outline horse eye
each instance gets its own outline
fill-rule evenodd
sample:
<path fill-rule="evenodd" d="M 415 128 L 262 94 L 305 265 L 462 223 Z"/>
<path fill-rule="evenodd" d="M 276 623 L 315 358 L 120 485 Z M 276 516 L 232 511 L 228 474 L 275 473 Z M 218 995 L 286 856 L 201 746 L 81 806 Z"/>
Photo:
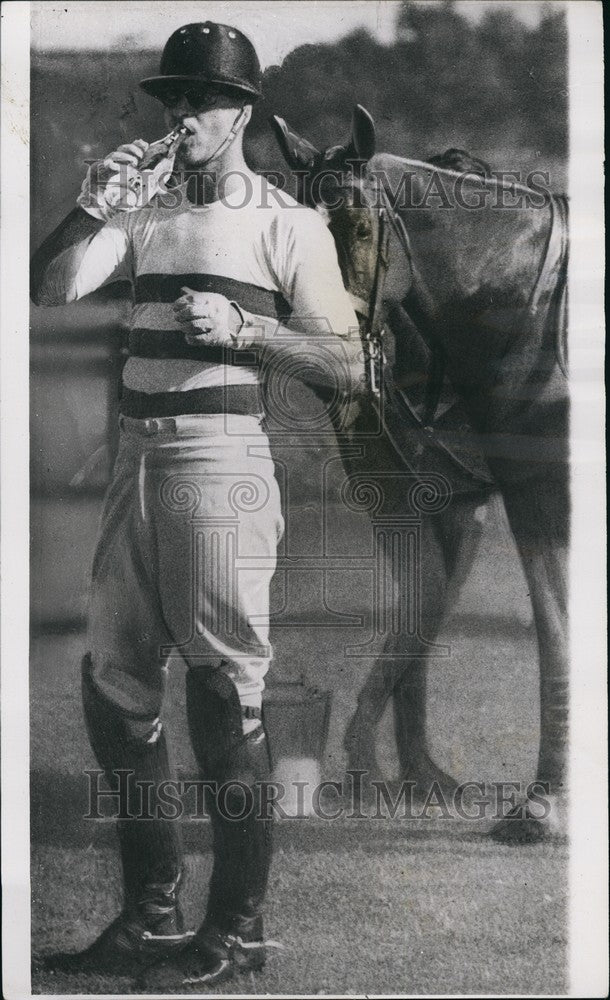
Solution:
<path fill-rule="evenodd" d="M 361 239 L 365 239 L 369 237 L 371 232 L 370 226 L 364 222 L 359 222 L 356 228 L 356 234 L 357 238 Z"/>

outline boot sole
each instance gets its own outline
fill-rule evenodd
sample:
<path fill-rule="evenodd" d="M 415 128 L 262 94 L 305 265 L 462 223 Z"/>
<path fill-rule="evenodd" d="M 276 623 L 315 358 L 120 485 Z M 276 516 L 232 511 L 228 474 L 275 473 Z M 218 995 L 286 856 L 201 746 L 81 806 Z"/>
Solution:
<path fill-rule="evenodd" d="M 199 977 L 185 978 L 178 974 L 174 977 L 164 974 L 162 969 L 157 982 L 153 982 L 154 967 L 144 971 L 145 975 L 136 982 L 136 986 L 144 992 L 178 992 L 182 989 L 191 989 L 195 987 L 213 987 L 217 984 L 226 982 L 238 975 L 247 972 L 261 973 L 265 965 L 266 958 L 253 956 L 250 960 L 240 961 L 228 959 L 221 960 L 219 969 Z"/>

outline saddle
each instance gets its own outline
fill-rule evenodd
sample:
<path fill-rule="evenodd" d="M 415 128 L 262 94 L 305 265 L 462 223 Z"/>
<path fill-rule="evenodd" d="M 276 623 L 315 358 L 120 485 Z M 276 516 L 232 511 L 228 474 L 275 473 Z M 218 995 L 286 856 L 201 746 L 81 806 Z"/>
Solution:
<path fill-rule="evenodd" d="M 396 307 L 390 324 L 395 331 L 397 322 L 400 328 L 399 337 L 385 337 L 382 403 L 383 427 L 403 462 L 418 474 L 441 473 L 450 481 L 454 493 L 489 489 L 493 487 L 494 480 L 483 453 L 482 445 L 467 413 L 464 403 L 453 388 L 448 377 L 438 370 L 438 360 L 415 325 L 405 311 Z M 434 399 L 434 407 L 430 408 L 431 393 Z"/>

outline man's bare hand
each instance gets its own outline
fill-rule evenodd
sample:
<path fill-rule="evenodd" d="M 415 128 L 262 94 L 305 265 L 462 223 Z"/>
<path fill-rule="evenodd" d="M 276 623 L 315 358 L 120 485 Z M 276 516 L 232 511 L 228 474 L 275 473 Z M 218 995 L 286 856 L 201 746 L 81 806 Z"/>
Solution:
<path fill-rule="evenodd" d="M 217 346 L 228 345 L 235 346 L 242 323 L 242 317 L 235 305 L 223 295 L 209 292 L 198 292 L 186 287 L 182 287 L 182 296 L 173 303 L 174 316 L 185 332 L 187 343 L 191 345 L 203 344 Z"/>

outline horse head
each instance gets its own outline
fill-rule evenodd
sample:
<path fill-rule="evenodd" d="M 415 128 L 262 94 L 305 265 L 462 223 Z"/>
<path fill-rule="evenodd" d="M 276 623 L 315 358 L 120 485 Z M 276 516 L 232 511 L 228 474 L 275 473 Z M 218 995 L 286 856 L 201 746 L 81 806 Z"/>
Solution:
<path fill-rule="evenodd" d="M 271 122 L 283 156 L 298 178 L 297 198 L 300 202 L 315 209 L 323 215 L 334 238 L 344 283 L 351 295 L 357 312 L 361 317 L 367 315 L 376 272 L 380 235 L 380 224 L 378 190 L 371 182 L 366 172 L 366 166 L 375 152 L 376 138 L 374 121 L 368 111 L 359 104 L 354 109 L 350 136 L 344 144 L 335 145 L 320 151 L 307 140 L 293 132 L 282 118 L 273 115 Z"/>

